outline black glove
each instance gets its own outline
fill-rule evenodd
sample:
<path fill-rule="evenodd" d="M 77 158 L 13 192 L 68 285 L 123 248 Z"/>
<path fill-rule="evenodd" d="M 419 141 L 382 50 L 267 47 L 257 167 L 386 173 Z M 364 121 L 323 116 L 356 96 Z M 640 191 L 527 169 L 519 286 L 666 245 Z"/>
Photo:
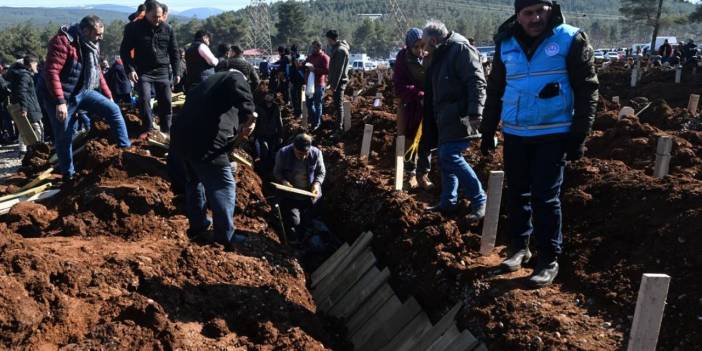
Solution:
<path fill-rule="evenodd" d="M 481 144 L 480 149 L 483 156 L 488 156 L 496 149 L 494 133 L 489 133 L 483 132 L 482 135 Z"/>
<path fill-rule="evenodd" d="M 566 142 L 566 159 L 569 161 L 576 161 L 580 159 L 584 156 L 585 150 L 585 138 L 577 136 L 569 136 Z"/>

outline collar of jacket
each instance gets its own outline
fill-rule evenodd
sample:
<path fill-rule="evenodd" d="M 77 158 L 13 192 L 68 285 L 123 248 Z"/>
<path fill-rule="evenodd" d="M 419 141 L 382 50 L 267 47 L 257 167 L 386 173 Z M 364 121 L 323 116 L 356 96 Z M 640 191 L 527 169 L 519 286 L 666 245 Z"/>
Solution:
<path fill-rule="evenodd" d="M 70 43 L 74 43 L 73 42 L 78 40 L 80 36 L 80 33 L 79 24 L 74 24 L 72 25 L 65 25 L 60 28 L 60 33 L 63 33 L 68 39 Z"/>
<path fill-rule="evenodd" d="M 498 28 L 498 32 L 494 37 L 494 41 L 497 45 L 502 41 L 516 35 L 520 25 L 517 22 L 517 15 L 515 14 L 506 21 Z M 566 23 L 560 4 L 554 3 L 552 8 L 552 12 L 550 22 L 547 31 L 544 33 L 552 34 L 554 28 L 562 24 Z"/>

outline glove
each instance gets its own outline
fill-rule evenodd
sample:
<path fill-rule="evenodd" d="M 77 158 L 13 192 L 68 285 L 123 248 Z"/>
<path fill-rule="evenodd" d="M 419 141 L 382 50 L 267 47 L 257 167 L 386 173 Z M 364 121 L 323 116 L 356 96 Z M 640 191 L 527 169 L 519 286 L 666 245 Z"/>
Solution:
<path fill-rule="evenodd" d="M 489 133 L 483 132 L 482 136 L 480 149 L 483 156 L 488 156 L 496 149 L 494 133 Z"/>
<path fill-rule="evenodd" d="M 566 160 L 571 161 L 576 161 L 580 159 L 584 156 L 585 150 L 585 138 L 579 137 L 569 136 L 566 142 Z"/>

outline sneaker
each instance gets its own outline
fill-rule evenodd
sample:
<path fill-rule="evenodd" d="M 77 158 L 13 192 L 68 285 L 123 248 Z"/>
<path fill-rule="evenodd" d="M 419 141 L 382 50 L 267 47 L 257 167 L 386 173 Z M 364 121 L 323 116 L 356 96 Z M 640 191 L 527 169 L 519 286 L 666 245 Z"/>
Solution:
<path fill-rule="evenodd" d="M 559 271 L 559 265 L 556 260 L 546 263 L 540 260 L 533 273 L 528 280 L 529 286 L 536 288 L 540 288 L 545 287 L 552 284 L 556 277 Z"/>
<path fill-rule="evenodd" d="M 425 175 L 420 176 L 418 182 L 418 186 L 427 191 L 433 189 L 434 185 L 430 180 L 427 174 L 423 174 Z"/>
<path fill-rule="evenodd" d="M 476 206 L 471 206 L 471 213 L 467 215 L 467 220 L 478 221 L 484 218 L 486 213 L 486 204 L 485 202 L 481 204 Z"/>
<path fill-rule="evenodd" d="M 532 256 L 532 254 L 528 248 L 525 248 L 517 251 L 508 258 L 503 261 L 500 265 L 500 267 L 503 271 L 510 272 L 515 272 L 521 269 L 523 265 L 529 262 Z"/>

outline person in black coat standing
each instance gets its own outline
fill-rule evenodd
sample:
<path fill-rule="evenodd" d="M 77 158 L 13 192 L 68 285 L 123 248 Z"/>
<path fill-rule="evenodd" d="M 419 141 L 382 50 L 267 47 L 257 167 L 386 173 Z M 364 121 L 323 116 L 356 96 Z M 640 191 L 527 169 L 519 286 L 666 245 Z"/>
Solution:
<path fill-rule="evenodd" d="M 10 68 L 6 76 L 10 84 L 11 95 L 10 96 L 10 106 L 9 110 L 14 120 L 22 118 L 28 119 L 39 141 L 43 140 L 42 112 L 36 92 L 33 75 L 37 73 L 38 60 L 36 56 L 30 54 L 25 56 L 22 61 L 15 64 Z M 20 152 L 26 152 L 26 147 L 29 141 L 20 139 Z"/>
<path fill-rule="evenodd" d="M 121 58 L 117 58 L 107 73 L 106 78 L 109 87 L 113 95 L 116 103 L 131 103 L 131 95 L 133 88 L 132 84 L 129 79 L 126 72 Z"/>
<path fill-rule="evenodd" d="M 214 241 L 227 246 L 240 240 L 241 236 L 235 236 L 233 219 L 236 201 L 236 186 L 231 165 L 228 156 L 236 141 L 249 136 L 255 128 L 256 116 L 254 103 L 249 84 L 241 72 L 230 70 L 223 72 L 215 73 L 188 93 L 183 109 L 174 123 L 171 142 L 172 148 L 184 166 L 186 178 L 185 190 L 186 198 L 186 211 L 190 226 L 188 234 L 192 237 L 201 236 L 213 223 L 214 231 Z M 213 216 L 213 220 L 207 217 L 206 203 L 209 203 Z"/>

